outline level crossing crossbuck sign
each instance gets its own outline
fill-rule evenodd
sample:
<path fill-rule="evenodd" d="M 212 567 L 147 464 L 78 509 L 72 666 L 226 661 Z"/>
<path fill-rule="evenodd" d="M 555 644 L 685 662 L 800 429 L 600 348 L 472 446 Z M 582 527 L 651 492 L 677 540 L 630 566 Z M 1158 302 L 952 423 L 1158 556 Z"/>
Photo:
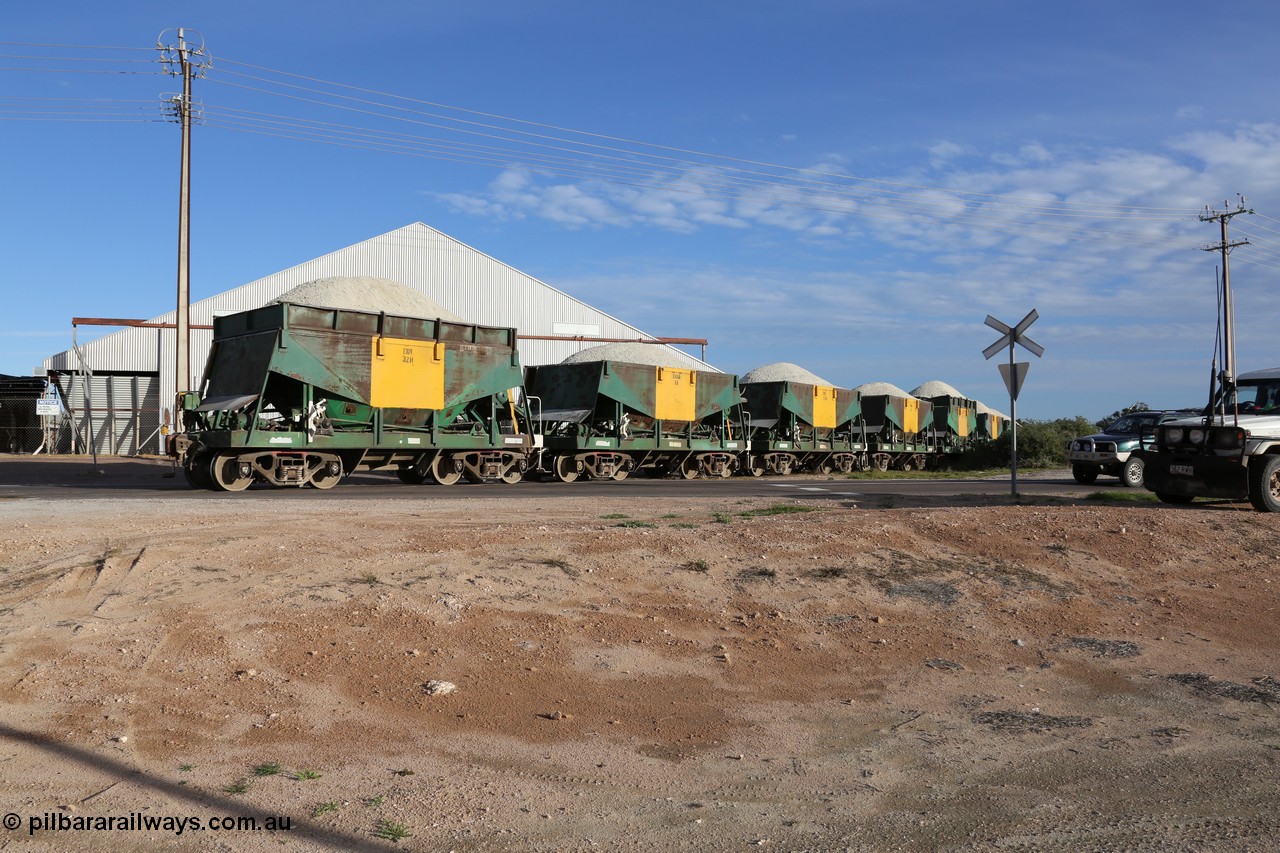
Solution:
<path fill-rule="evenodd" d="M 1044 348 L 1026 335 L 1026 331 L 1038 318 L 1038 312 L 1034 308 L 1015 326 L 1010 326 L 987 314 L 985 325 L 998 330 L 1002 336 L 982 352 L 988 360 L 1007 346 L 1009 353 L 1009 362 L 998 366 L 1010 395 L 1011 494 L 1017 497 L 1017 429 L 1016 402 L 1029 366 L 1028 362 L 1014 363 L 1014 347 L 1020 345 L 1037 357 L 1043 356 Z"/>

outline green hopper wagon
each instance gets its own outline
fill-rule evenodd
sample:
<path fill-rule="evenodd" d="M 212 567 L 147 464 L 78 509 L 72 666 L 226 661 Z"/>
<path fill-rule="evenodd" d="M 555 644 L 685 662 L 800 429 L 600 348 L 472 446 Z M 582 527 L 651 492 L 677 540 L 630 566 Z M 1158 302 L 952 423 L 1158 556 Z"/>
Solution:
<path fill-rule="evenodd" d="M 681 367 L 667 367 L 608 360 L 527 367 L 524 384 L 531 399 L 539 405 L 545 448 L 542 457 L 544 472 L 565 483 L 582 477 L 622 480 L 635 470 L 692 478 L 702 474 L 727 477 L 738 467 L 738 457 L 746 450 L 747 438 L 741 420 L 741 397 L 736 376 Z"/>
<path fill-rule="evenodd" d="M 861 397 L 862 412 L 868 436 L 870 466 L 882 471 L 892 468 L 908 471 L 927 467 L 929 457 L 935 449 L 930 440 L 928 428 L 932 407 L 932 402 L 907 395 L 863 393 Z"/>
<path fill-rule="evenodd" d="M 957 455 L 971 446 L 978 436 L 978 414 L 976 401 L 949 395 L 943 395 L 930 398 L 932 416 L 928 428 L 930 440 L 938 453 L 949 455 Z"/>
<path fill-rule="evenodd" d="M 451 484 L 459 480 L 519 482 L 538 446 L 524 397 L 515 330 L 377 313 L 278 303 L 214 320 L 214 340 L 200 394 L 181 394 L 182 430 L 168 442 L 192 486 L 237 492 L 255 483 L 328 489 L 353 470 L 394 467 L 403 482 Z"/>
<path fill-rule="evenodd" d="M 784 475 L 803 469 L 816 473 L 849 472 L 866 466 L 866 436 L 859 396 L 856 391 L 786 380 L 742 383 L 742 388 L 750 431 L 750 450 L 746 471 L 754 476 L 770 473 Z"/>
<path fill-rule="evenodd" d="M 980 407 L 977 416 L 977 437 L 981 440 L 991 441 L 1000 437 L 1008 429 L 1008 418 L 992 410 Z"/>

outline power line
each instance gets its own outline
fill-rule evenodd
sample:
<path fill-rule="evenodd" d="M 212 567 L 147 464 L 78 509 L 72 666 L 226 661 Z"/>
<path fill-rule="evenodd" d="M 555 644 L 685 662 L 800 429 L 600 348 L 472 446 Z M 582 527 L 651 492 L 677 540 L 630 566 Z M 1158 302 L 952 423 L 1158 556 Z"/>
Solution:
<path fill-rule="evenodd" d="M 147 47 L 127 46 L 83 45 L 49 43 L 23 42 L 9 41 L 0 41 L 0 46 L 54 48 L 88 50 L 109 50 L 154 52 L 154 48 Z"/>
<path fill-rule="evenodd" d="M 1280 272 L 1280 264 L 1271 264 L 1260 261 L 1247 255 L 1242 255 L 1237 259 L 1242 263 L 1260 267 L 1278 272 Z"/>
<path fill-rule="evenodd" d="M 231 60 L 219 61 L 277 76 L 501 122 L 507 126 L 426 111 L 219 68 L 218 73 L 321 96 L 323 100 L 212 78 L 224 85 L 390 121 L 402 121 L 517 147 L 474 146 L 462 141 L 416 138 L 414 143 L 451 147 L 465 155 L 454 161 L 513 168 L 514 162 L 495 163 L 493 157 L 518 158 L 524 171 L 536 174 L 548 172 L 578 179 L 655 188 L 669 189 L 672 182 L 694 182 L 741 197 L 753 186 L 769 190 L 752 200 L 779 201 L 778 193 L 815 193 L 828 201 L 812 209 L 829 211 L 831 200 L 853 203 L 898 204 L 910 212 L 952 223 L 960 216 L 978 222 L 1000 221 L 1009 214 L 1048 217 L 1111 218 L 1128 221 L 1190 220 L 1191 212 L 1174 209 L 1032 199 L 863 178 L 827 170 L 792 167 L 609 136 L 382 92 Z M 379 130 L 347 128 L 378 145 L 401 136 L 379 138 Z M 278 117 L 282 120 L 321 126 L 307 119 Z M 570 135 L 569 139 L 540 131 Z M 71 49 L 93 49 L 68 44 Z M 839 213 L 858 212 L 840 208 Z"/>
<path fill-rule="evenodd" d="M 498 120 L 613 142 L 642 146 L 658 150 L 757 166 L 799 172 L 805 172 L 829 178 L 834 177 L 916 190 L 937 191 L 995 199 L 1020 198 L 992 194 L 908 184 L 787 166 L 696 151 L 573 129 L 428 101 L 314 78 L 227 59 L 219 58 L 222 63 L 242 66 L 269 73 L 365 93 Z M 1164 211 L 1186 216 L 1188 211 L 1172 208 L 1145 208 L 1097 203 L 1082 203 L 1053 202 L 1057 204 L 1105 209 Z M 249 75 L 241 75 L 265 82 L 315 92 L 319 91 L 286 83 L 271 81 Z M 374 103 L 362 99 L 348 98 L 362 103 Z M 511 130 L 510 132 L 538 136 L 522 131 Z M 347 97 L 325 92 L 331 97 Z M 464 120 L 453 119 L 460 122 L 475 124 Z M 588 145 L 594 147 L 608 148 L 604 146 Z M 1027 199 L 1038 203 L 1042 201 Z"/>
<path fill-rule="evenodd" d="M 775 175 L 760 176 L 756 173 L 748 173 L 748 179 L 772 187 L 782 186 L 799 191 L 811 191 L 825 195 L 848 196 L 883 204 L 887 195 L 894 195 L 926 216 L 930 207 L 939 208 L 948 213 L 954 213 L 953 205 L 948 205 L 945 200 L 935 199 L 904 193 L 889 193 L 879 190 L 874 192 L 835 184 L 821 184 L 810 181 L 788 182 Z M 624 181 L 604 173 L 596 157 L 580 158 L 574 164 L 576 170 L 550 169 L 554 173 L 568 177 L 593 179 L 606 183 L 628 183 L 648 188 L 656 188 L 651 181 Z M 532 157 L 525 151 L 515 151 L 511 153 L 533 163 L 518 164 L 513 161 L 494 162 L 482 156 L 477 160 L 476 149 L 473 145 L 467 157 L 437 157 L 433 159 L 452 159 L 456 162 L 487 166 L 504 166 L 515 170 L 536 173 L 548 171 L 547 161 Z M 452 131 L 457 129 L 445 125 L 397 116 L 391 116 L 371 110 L 302 97 L 298 95 L 274 93 L 267 90 L 266 94 L 272 94 L 292 100 L 321 105 L 351 112 Z M 468 128 L 462 131 L 465 135 L 511 143 L 511 138 L 484 133 Z M 615 162 L 622 162 L 638 167 L 653 168 L 653 164 L 646 161 L 630 161 L 610 155 L 608 159 Z M 582 153 L 573 148 L 553 148 L 544 142 L 536 143 L 537 148 L 564 152 L 576 155 Z M 986 206 L 977 205 L 964 213 L 966 217 L 986 221 L 989 217 L 984 218 L 973 210 L 987 210 Z M 707 164 L 682 160 L 681 165 L 691 169 L 707 169 Z M 688 179 L 686 174 L 672 173 L 668 170 L 665 174 L 669 180 Z M 264 91 L 254 87 L 214 80 L 238 88 L 247 88 L 253 91 Z M 1123 235 L 1127 239 L 1151 239 L 1138 234 Z M 846 208 L 842 208 L 835 212 L 846 214 L 857 213 Z M 704 175 L 698 175 L 699 183 L 706 183 L 710 180 Z M 814 209 L 830 210 L 829 205 L 821 205 Z M 317 124 L 311 120 L 290 119 L 294 121 L 303 121 L 310 124 Z M 361 130 L 366 134 L 377 134 L 379 131 Z M 719 171 L 721 167 L 716 166 L 718 180 L 723 180 Z M 591 174 L 584 175 L 580 169 L 590 169 Z M 395 139 L 404 139 L 404 135 L 396 134 Z M 381 107 L 370 102 L 369 106 Z M 1056 212 L 1046 213 L 1041 215 L 1051 215 Z M 460 145 L 455 141 L 449 144 Z M 1094 232 L 1098 229 L 1087 229 Z M 359 147 L 369 147 L 365 144 Z M 732 174 L 738 174 L 729 169 Z M 1183 218 L 1191 219 L 1189 215 Z M 657 186 L 662 189 L 667 187 Z"/>
<path fill-rule="evenodd" d="M 144 118 L 141 114 L 148 112 L 156 113 L 157 103 L 154 99 L 123 99 L 89 98 L 0 96 L 0 121 L 77 121 L 99 119 L 110 119 L 142 121 L 160 120 Z"/>
<path fill-rule="evenodd" d="M 56 103 L 61 102 L 102 102 L 125 103 L 154 103 L 154 99 L 132 99 L 98 98 L 52 97 L 18 96 L 0 96 L 0 101 L 43 101 Z"/>
<path fill-rule="evenodd" d="M 1167 247 L 1167 235 L 1097 226 L 1099 222 L 1171 224 L 1195 219 L 1192 210 L 1003 195 L 861 177 L 830 169 L 794 167 L 606 135 L 439 103 L 219 58 L 219 67 L 208 67 L 210 83 L 363 117 L 364 124 L 345 124 L 231 107 L 210 107 L 202 123 L 228 131 L 500 169 L 544 177 L 554 177 L 711 200 L 728 205 L 758 205 L 799 210 L 821 215 L 909 222 L 921 229 L 964 229 L 1038 239 L 1109 239 Z M 85 103 L 34 102 L 28 107 L 0 105 L 0 120 L 23 121 L 129 120 L 122 103 L 105 100 L 98 110 Z M 153 51 L 149 48 L 0 42 L 4 45 L 47 49 Z M 378 122 L 403 123 L 436 131 L 438 135 L 421 135 L 379 128 Z M 29 70 L 47 73 L 164 73 L 41 68 Z M 97 60 L 91 57 L 34 57 L 41 60 L 155 62 L 150 60 Z M 715 214 L 731 218 L 750 216 L 754 213 L 728 208 Z M 220 66 L 232 65 L 262 73 L 253 75 Z M 1068 224 L 1071 219 L 1089 220 L 1092 225 Z M 20 58 L 28 54 L 0 54 L 0 58 Z"/>
<path fill-rule="evenodd" d="M 400 116 L 391 116 L 365 109 L 261 89 L 257 87 L 241 87 L 293 100 L 399 121 L 404 121 L 447 130 L 456 133 L 498 140 L 542 148 L 553 147 L 550 142 L 557 142 L 571 147 L 554 149 L 573 151 L 581 156 L 602 157 L 614 157 L 614 155 L 603 155 L 595 152 L 602 150 L 627 154 L 632 158 L 632 162 L 643 163 L 652 167 L 651 159 L 677 163 L 684 166 L 694 166 L 707 167 L 707 163 L 700 161 L 680 160 L 662 155 L 656 155 L 594 145 L 586 145 L 587 151 L 581 150 L 583 144 L 544 135 L 532 135 L 540 142 L 526 142 L 506 136 L 500 136 L 471 128 L 480 127 L 505 133 L 513 133 L 526 136 L 530 135 L 523 131 L 513 131 L 509 129 L 467 121 L 462 123 L 468 126 L 461 128 L 451 125 L 443 125 Z M 311 89 L 283 84 L 295 89 L 299 89 L 379 108 L 391 109 L 432 118 L 442 118 L 447 121 L 457 121 L 435 114 L 418 112 L 399 107 L 343 96 L 337 96 Z M 876 188 L 859 190 L 866 197 L 878 197 L 883 194 L 892 195 L 914 199 L 919 202 L 921 198 L 918 193 L 901 190 L 892 190 Z M 840 176 L 815 170 L 803 170 L 769 164 L 770 168 L 792 173 L 801 172 L 808 174 L 819 174 L 829 179 Z M 1097 214 L 1073 213 L 1062 213 L 1062 207 L 1049 208 L 1040 207 L 1031 209 L 1046 214 L 1089 216 L 1097 219 Z M 765 173 L 736 169 L 729 169 L 735 173 L 756 175 L 764 179 L 775 181 L 781 180 L 783 176 L 773 173 Z M 956 195 L 965 195 L 965 193 L 938 188 L 924 188 L 934 192 L 944 194 L 947 198 L 933 200 L 939 203 L 949 203 Z M 810 186 L 825 190 L 845 186 L 827 181 L 819 182 L 809 179 Z M 984 203 L 1020 210 L 1027 210 L 1026 206 L 1003 202 L 986 202 Z M 1181 219 L 1189 219 L 1192 215 L 1189 211 L 1175 215 Z M 719 155 L 700 155 L 712 159 L 733 159 L 731 158 L 719 158 Z M 225 85 L 238 86 L 242 85 L 214 79 Z M 977 194 L 985 199 L 998 197 L 985 194 Z M 864 179 L 849 178 L 847 179 L 860 181 Z M 845 187 L 845 192 L 853 189 Z"/>
<path fill-rule="evenodd" d="M 135 75 L 159 75 L 159 71 L 136 71 L 120 70 L 67 68 L 69 69 L 22 67 L 0 66 L 0 71 L 15 71 L 41 73 L 74 74 Z"/>
<path fill-rule="evenodd" d="M 428 143 L 476 152 L 502 154 L 521 157 L 535 166 L 550 164 L 570 164 L 576 167 L 594 170 L 605 176 L 616 176 L 620 174 L 651 174 L 655 167 L 648 162 L 615 156 L 578 158 L 532 154 L 523 149 L 475 145 L 459 141 L 374 130 L 301 118 L 259 113 L 223 107 L 244 115 L 269 116 L 282 122 L 328 127 L 370 138 L 382 137 L 399 141 L 411 140 L 418 143 Z M 954 210 L 954 201 L 906 193 L 874 192 L 831 183 L 822 183 L 806 179 L 797 181 L 759 173 L 730 170 L 693 161 L 682 161 L 678 164 L 686 169 L 714 169 L 701 174 L 700 180 L 714 180 L 720 183 L 731 180 L 761 186 L 794 188 L 801 191 L 812 191 L 844 198 L 878 201 L 895 197 L 920 209 L 937 208 L 945 211 Z M 1097 220 L 1098 215 L 1040 210 L 1027 210 L 1045 216 L 1079 216 Z M 535 148 L 572 155 L 581 154 L 575 149 L 540 144 Z M 510 138 L 468 130 L 466 133 L 497 141 L 511 142 Z M 688 173 L 674 172 L 668 167 L 658 173 L 680 177 Z M 433 128 L 449 130 L 447 126 L 431 123 L 420 123 Z M 1118 215 L 1110 218 L 1134 221 L 1139 218 Z M 974 209 L 989 210 L 985 203 L 974 203 Z M 388 117 L 400 121 L 417 121 L 398 117 Z"/>
<path fill-rule="evenodd" d="M 735 201 L 794 207 L 820 213 L 901 219 L 900 212 L 876 217 L 866 207 L 896 203 L 901 211 L 915 213 L 945 227 L 969 227 L 1029 236 L 1103 237 L 1158 244 L 1158 236 L 1093 228 L 1064 229 L 1037 221 L 1013 232 L 1008 226 L 1009 215 L 1102 218 L 1096 208 L 1114 211 L 1111 218 L 1129 221 L 1191 221 L 1191 211 L 1169 212 L 1176 209 L 1087 204 L 1087 210 L 1077 212 L 1068 201 L 1033 206 L 1001 200 L 1001 196 L 957 192 L 941 188 L 921 188 L 934 195 L 890 187 L 889 181 L 866 187 L 835 182 L 842 176 L 830 173 L 764 164 L 772 173 L 724 166 L 717 161 L 745 162 L 715 155 L 693 154 L 707 159 L 697 161 L 575 141 L 415 110 L 219 69 L 221 73 L 321 96 L 316 98 L 213 78 L 212 82 L 300 102 L 391 121 L 406 122 L 454 134 L 524 147 L 513 149 L 364 129 L 352 131 L 349 124 L 335 136 L 314 131 L 327 124 L 308 119 L 289 119 L 312 130 L 275 126 L 270 130 L 239 125 L 238 130 L 344 146 L 407 153 L 406 139 L 429 148 L 410 152 L 417 156 L 539 175 L 548 175 Z M 823 203 L 798 201 L 788 193 L 807 193 L 823 198 Z M 787 178 L 777 173 L 822 175 L 823 180 Z M 685 188 L 686 183 L 694 183 L 702 192 Z M 963 200 L 969 194 L 982 201 Z M 688 171 L 672 172 L 673 165 Z M 443 153 L 446 147 L 460 153 Z"/>
<path fill-rule="evenodd" d="M 0 53 L 0 59 L 43 60 L 58 62 L 91 62 L 114 63 L 150 63 L 154 61 L 150 59 L 129 59 L 123 58 L 119 59 L 95 57 L 73 57 L 29 55 Z"/>
<path fill-rule="evenodd" d="M 667 183 L 635 177 L 625 179 L 601 173 L 539 163 L 532 164 L 511 161 L 476 150 L 461 153 L 397 143 L 396 137 L 368 138 L 368 134 L 328 134 L 278 121 L 254 125 L 251 119 L 235 120 L 220 118 L 217 108 L 211 108 L 205 123 L 209 126 L 237 132 L 333 145 L 344 148 L 376 151 L 436 160 L 505 169 L 539 175 L 550 175 L 729 201 L 756 202 L 817 212 L 888 220 L 920 222 L 911 205 L 900 205 L 890 213 L 879 209 L 888 205 L 885 199 L 872 199 L 874 207 L 803 201 L 794 197 L 729 183 L 710 181 L 703 176 L 692 186 L 681 186 L 678 177 Z M 1015 228 L 994 219 L 969 212 L 964 219 L 982 219 L 985 231 L 1019 236 L 1074 237 L 1102 237 L 1159 246 L 1168 245 L 1167 238 L 1081 226 L 1068 227 L 1049 223 L 1024 223 Z M 934 216 L 929 221 L 938 226 L 972 228 L 972 223 L 962 222 L 960 216 L 949 218 Z M 839 194 L 827 193 L 832 202 L 839 201 Z M 777 191 L 786 190 L 785 186 L 777 185 Z"/>

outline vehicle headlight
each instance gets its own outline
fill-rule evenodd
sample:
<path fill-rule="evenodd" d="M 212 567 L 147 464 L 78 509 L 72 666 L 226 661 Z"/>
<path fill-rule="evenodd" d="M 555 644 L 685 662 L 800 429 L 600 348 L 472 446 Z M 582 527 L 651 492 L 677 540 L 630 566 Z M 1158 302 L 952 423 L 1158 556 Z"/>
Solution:
<path fill-rule="evenodd" d="M 1188 438 L 1191 443 L 1195 445 L 1199 445 L 1203 444 L 1205 436 L 1205 431 L 1202 429 L 1192 429 L 1188 431 Z"/>
<path fill-rule="evenodd" d="M 1175 444 L 1181 442 L 1185 433 L 1182 428 L 1174 427 L 1169 427 L 1164 430 L 1165 443 L 1170 444 Z"/>
<path fill-rule="evenodd" d="M 1216 449 L 1231 450 L 1243 448 L 1247 434 L 1244 429 L 1236 428 L 1214 429 L 1210 435 L 1210 445 Z"/>

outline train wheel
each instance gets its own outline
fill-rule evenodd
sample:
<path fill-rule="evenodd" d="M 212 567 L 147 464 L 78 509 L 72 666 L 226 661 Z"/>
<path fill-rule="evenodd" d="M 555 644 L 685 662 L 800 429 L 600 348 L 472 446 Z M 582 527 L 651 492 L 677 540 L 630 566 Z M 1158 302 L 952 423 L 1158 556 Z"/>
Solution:
<path fill-rule="evenodd" d="M 503 483 L 510 484 L 515 484 L 519 482 L 523 479 L 523 473 L 520 469 L 520 465 L 519 460 L 513 460 L 510 465 L 500 476 Z"/>
<path fill-rule="evenodd" d="M 733 472 L 732 468 L 726 463 L 721 468 L 719 474 L 720 478 L 728 478 L 732 476 Z"/>
<path fill-rule="evenodd" d="M 440 453 L 432 460 L 429 471 L 430 479 L 437 484 L 446 486 L 456 484 L 461 478 L 461 473 L 455 469 L 453 457 L 449 454 Z"/>
<path fill-rule="evenodd" d="M 811 467 L 813 473 L 821 475 L 830 475 L 834 470 L 834 466 L 828 461 L 814 463 Z"/>
<path fill-rule="evenodd" d="M 620 466 L 613 472 L 612 479 L 616 481 L 621 481 L 627 479 L 629 472 L 624 466 Z"/>
<path fill-rule="evenodd" d="M 566 483 L 571 483 L 575 481 L 579 478 L 579 474 L 576 461 L 573 457 L 565 456 L 560 456 L 555 458 L 554 467 L 554 473 L 557 480 Z"/>
<path fill-rule="evenodd" d="M 689 455 L 680 466 L 680 475 L 683 479 L 690 480 L 696 478 L 699 473 L 699 464 L 696 457 Z"/>
<path fill-rule="evenodd" d="M 874 468 L 882 472 L 888 471 L 890 466 L 891 458 L 888 454 L 880 453 L 873 455 L 871 461 Z"/>
<path fill-rule="evenodd" d="M 211 478 L 209 453 L 199 453 L 186 458 L 183 468 L 183 473 L 186 480 L 193 488 L 204 489 L 213 489 L 214 485 Z"/>
<path fill-rule="evenodd" d="M 763 463 L 760 459 L 753 457 L 747 470 L 748 474 L 753 477 L 761 477 L 765 472 L 765 468 Z"/>
<path fill-rule="evenodd" d="M 343 476 L 343 467 L 340 459 L 323 460 L 319 467 L 312 475 L 308 484 L 317 489 L 328 490 L 336 486 Z"/>
<path fill-rule="evenodd" d="M 914 464 L 911 458 L 909 458 L 903 462 L 901 469 L 904 473 L 908 473 L 912 472 L 915 468 Z"/>
<path fill-rule="evenodd" d="M 212 454 L 209 464 L 209 476 L 215 490 L 237 492 L 246 489 L 254 480 L 251 463 L 240 461 L 236 455 L 230 454 Z"/>

